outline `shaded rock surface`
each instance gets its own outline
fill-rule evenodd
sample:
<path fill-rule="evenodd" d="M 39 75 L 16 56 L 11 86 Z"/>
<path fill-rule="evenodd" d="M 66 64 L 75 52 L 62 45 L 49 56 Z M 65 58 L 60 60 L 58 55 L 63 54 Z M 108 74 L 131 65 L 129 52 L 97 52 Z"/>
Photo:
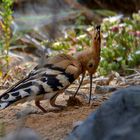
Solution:
<path fill-rule="evenodd" d="M 139 140 L 140 136 L 140 124 L 139 126 L 140 118 L 140 86 L 132 86 L 127 88 L 116 91 L 113 96 L 99 108 L 96 112 L 91 114 L 88 118 L 67 137 L 66 140 Z"/>

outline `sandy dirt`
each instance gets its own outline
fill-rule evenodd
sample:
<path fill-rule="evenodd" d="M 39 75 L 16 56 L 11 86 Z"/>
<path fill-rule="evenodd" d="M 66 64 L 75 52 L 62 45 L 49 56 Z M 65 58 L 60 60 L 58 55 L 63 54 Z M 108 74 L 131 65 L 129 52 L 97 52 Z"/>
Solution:
<path fill-rule="evenodd" d="M 90 105 L 86 102 L 89 102 L 81 96 L 79 94 L 77 97 L 82 105 L 79 104 L 75 106 L 69 106 L 67 107 L 63 110 L 58 112 L 54 112 L 44 113 L 41 111 L 36 107 L 35 108 L 34 102 L 19 104 L 15 106 L 11 106 L 7 108 L 4 110 L 0 111 L 0 122 L 3 123 L 4 127 L 1 133 L 3 133 L 7 134 L 12 131 L 18 129 L 22 126 L 22 127 L 26 127 L 31 128 L 39 134 L 43 140 L 61 140 L 65 138 L 72 130 L 75 123 L 79 121 L 82 121 L 87 118 L 87 117 L 90 113 L 94 111 L 107 99 L 110 94 L 103 94 L 99 96 L 97 97 L 99 98 L 94 99 Z M 66 100 L 68 100 L 69 96 L 64 94 L 58 97 L 57 102 L 59 104 L 67 105 L 66 104 Z M 47 100 L 42 102 L 43 107 L 48 108 L 50 108 Z M 25 111 L 29 112 L 31 113 L 27 113 L 27 115 L 20 117 L 20 115 Z M 87 92 L 88 93 L 86 89 L 85 92 Z"/>

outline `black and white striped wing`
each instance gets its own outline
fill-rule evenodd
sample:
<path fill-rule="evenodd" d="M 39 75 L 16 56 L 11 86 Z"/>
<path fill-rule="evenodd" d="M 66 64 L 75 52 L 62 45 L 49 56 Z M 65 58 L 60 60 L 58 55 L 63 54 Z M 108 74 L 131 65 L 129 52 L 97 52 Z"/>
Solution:
<path fill-rule="evenodd" d="M 1 109 L 5 108 L 11 104 L 24 98 L 32 95 L 35 96 L 41 95 L 45 95 L 46 97 L 47 93 L 49 96 L 52 92 L 52 96 L 54 92 L 55 93 L 62 91 L 66 88 L 75 80 L 73 75 L 64 71 L 66 70 L 59 67 L 56 67 L 51 64 L 47 64 L 45 67 L 37 69 L 34 69 L 29 75 L 29 76 L 17 84 L 16 84 L 6 92 L 2 95 L 0 97 L 0 109 Z"/>

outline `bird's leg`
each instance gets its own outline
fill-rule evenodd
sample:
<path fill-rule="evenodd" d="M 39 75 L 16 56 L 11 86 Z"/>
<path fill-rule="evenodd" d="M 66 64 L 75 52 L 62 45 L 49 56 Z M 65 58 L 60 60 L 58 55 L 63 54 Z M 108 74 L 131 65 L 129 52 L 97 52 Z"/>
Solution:
<path fill-rule="evenodd" d="M 89 101 L 89 105 L 90 103 L 92 91 L 92 73 L 90 76 L 90 90 Z"/>
<path fill-rule="evenodd" d="M 50 100 L 50 103 L 52 107 L 56 107 L 60 109 L 61 110 L 66 106 L 60 105 L 56 105 L 55 103 L 56 99 L 59 94 L 60 93 L 56 93 Z"/>
<path fill-rule="evenodd" d="M 85 73 L 83 73 L 82 76 L 82 78 L 78 87 L 76 92 L 75 93 L 73 97 L 75 97 L 77 94 L 83 82 L 84 76 L 85 78 Z"/>
<path fill-rule="evenodd" d="M 45 113 L 48 111 L 44 109 L 40 104 L 40 100 L 35 100 L 35 105 Z"/>

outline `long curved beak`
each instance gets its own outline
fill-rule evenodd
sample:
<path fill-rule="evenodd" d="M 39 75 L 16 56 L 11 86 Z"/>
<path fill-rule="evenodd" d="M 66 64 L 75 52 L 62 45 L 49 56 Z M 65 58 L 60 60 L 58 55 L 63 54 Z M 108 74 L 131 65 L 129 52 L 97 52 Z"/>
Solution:
<path fill-rule="evenodd" d="M 92 91 L 92 74 L 90 74 L 90 90 L 89 101 L 89 105 L 90 103 Z"/>

